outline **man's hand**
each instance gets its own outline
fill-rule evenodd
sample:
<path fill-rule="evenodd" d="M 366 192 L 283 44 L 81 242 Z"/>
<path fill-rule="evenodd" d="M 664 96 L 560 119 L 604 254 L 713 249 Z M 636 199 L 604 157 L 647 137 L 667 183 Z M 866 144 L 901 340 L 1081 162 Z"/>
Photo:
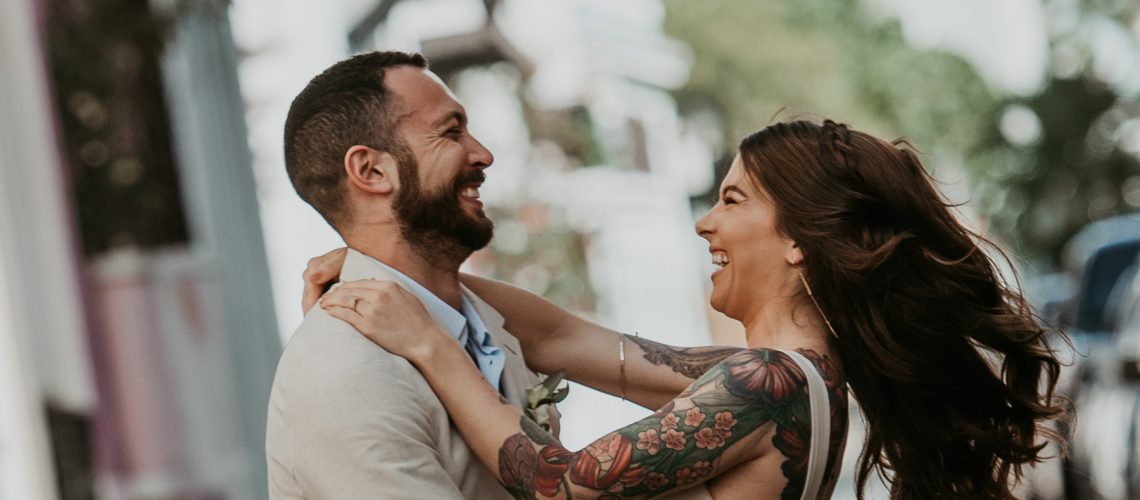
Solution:
<path fill-rule="evenodd" d="M 303 274 L 304 286 L 302 300 L 303 314 L 311 309 L 332 284 L 336 284 L 347 253 L 347 248 L 343 247 L 331 251 L 323 255 L 310 259 L 306 269 Z"/>

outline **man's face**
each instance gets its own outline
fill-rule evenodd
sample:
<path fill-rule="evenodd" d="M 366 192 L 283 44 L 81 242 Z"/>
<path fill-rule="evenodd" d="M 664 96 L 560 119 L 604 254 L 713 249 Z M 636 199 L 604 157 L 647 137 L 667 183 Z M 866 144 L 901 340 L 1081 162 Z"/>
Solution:
<path fill-rule="evenodd" d="M 410 242 L 422 248 L 439 251 L 440 247 L 458 244 L 468 254 L 485 246 L 492 238 L 493 222 L 485 216 L 476 195 L 474 199 L 479 205 L 475 214 L 467 212 L 461 204 L 461 198 L 471 198 L 460 193 L 464 190 L 482 183 L 486 176 L 481 169 L 465 170 L 455 177 L 451 185 L 445 185 L 434 191 L 424 190 L 418 181 L 419 164 L 404 144 L 393 147 L 391 152 L 398 162 L 401 187 L 394 204 L 402 234 Z"/>
<path fill-rule="evenodd" d="M 467 131 L 465 110 L 455 97 L 434 74 L 415 67 L 398 67 L 387 71 L 386 84 L 400 99 L 400 104 L 406 112 L 398 127 L 396 141 L 390 152 L 398 162 L 400 186 L 394 205 L 403 235 L 409 242 L 425 251 L 460 261 L 489 242 L 493 231 L 493 222 L 485 215 L 478 189 L 485 179 L 484 169 L 492 163 L 494 157 Z"/>

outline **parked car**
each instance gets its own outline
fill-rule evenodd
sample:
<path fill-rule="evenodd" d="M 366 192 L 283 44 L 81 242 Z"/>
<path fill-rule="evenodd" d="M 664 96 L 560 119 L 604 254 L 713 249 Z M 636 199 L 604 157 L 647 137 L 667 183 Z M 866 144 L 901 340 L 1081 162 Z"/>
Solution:
<path fill-rule="evenodd" d="M 1076 235 L 1065 248 L 1065 268 L 1077 285 L 1072 298 L 1045 312 L 1054 315 L 1057 325 L 1067 334 L 1072 347 L 1071 364 L 1063 370 L 1058 391 L 1072 399 L 1076 414 L 1075 419 L 1063 431 L 1069 436 L 1068 455 L 1062 462 L 1063 493 L 1067 499 L 1140 499 L 1136 461 L 1136 422 L 1140 405 L 1140 386 L 1134 376 L 1139 350 L 1127 346 L 1140 344 L 1140 340 L 1128 340 L 1140 330 L 1140 285 L 1137 280 L 1137 259 L 1140 254 L 1140 214 L 1129 214 L 1092 223 Z M 1055 343 L 1055 347 L 1065 348 L 1065 344 Z"/>
<path fill-rule="evenodd" d="M 1140 275 L 1133 272 L 1126 274 L 1115 294 L 1120 297 L 1115 313 L 1116 319 L 1109 349 L 1102 350 L 1085 360 L 1081 372 L 1079 391 L 1074 399 L 1078 414 L 1072 437 L 1069 475 L 1073 478 L 1072 494 L 1081 498 L 1140 498 L 1140 468 L 1138 464 L 1140 449 L 1137 445 L 1138 420 L 1140 416 L 1140 310 Z"/>
<path fill-rule="evenodd" d="M 1133 485 L 1137 469 L 1124 457 L 1136 449 L 1128 441 L 1135 442 L 1136 392 L 1119 375 L 1123 363 L 1121 338 L 1128 322 L 1140 322 L 1140 310 L 1130 320 L 1123 317 L 1140 291 L 1133 290 L 1140 247 L 1140 214 L 1129 214 L 1090 223 L 1068 242 L 1063 255 L 1063 268 L 1060 273 L 1037 278 L 1028 284 L 1027 291 L 1039 313 L 1046 321 L 1066 334 L 1068 339 L 1054 338 L 1052 344 L 1066 363 L 1056 390 L 1073 401 L 1077 418 L 1059 430 L 1069 437 L 1067 457 L 1044 464 L 1029 472 L 1030 483 L 1022 497 L 1040 499 L 1111 499 L 1140 498 Z"/>

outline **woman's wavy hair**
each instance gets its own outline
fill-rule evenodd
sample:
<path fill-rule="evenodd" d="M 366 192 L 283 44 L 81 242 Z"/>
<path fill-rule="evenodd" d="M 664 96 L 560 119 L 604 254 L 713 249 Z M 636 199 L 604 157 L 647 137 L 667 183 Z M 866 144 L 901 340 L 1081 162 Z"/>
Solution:
<path fill-rule="evenodd" d="M 889 143 L 829 120 L 823 122 L 795 121 L 773 124 L 743 139 L 738 149 L 749 176 L 769 193 L 777 211 L 779 230 L 795 241 L 804 253 L 803 271 L 820 308 L 833 325 L 849 386 L 864 412 L 868 430 L 856 473 L 859 498 L 873 470 L 891 487 L 893 498 L 1012 498 L 1011 488 L 1021 476 L 1021 466 L 1043 460 L 1044 438 L 1057 440 L 1056 433 L 1040 424 L 1066 416 L 1063 403 L 1053 393 L 1061 366 L 1046 341 L 1047 330 L 1040 325 L 1024 297 L 1004 280 L 980 245 L 985 244 L 1008 263 L 1008 258 L 993 244 L 963 226 L 951 211 L 955 207 L 942 199 L 909 143 L 902 139 Z"/>

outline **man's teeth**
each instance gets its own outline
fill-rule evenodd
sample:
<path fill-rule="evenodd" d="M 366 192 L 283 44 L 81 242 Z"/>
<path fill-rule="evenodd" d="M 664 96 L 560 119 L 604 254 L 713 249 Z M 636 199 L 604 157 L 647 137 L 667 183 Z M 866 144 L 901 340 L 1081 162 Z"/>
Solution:
<path fill-rule="evenodd" d="M 712 254 L 712 263 L 717 266 L 722 267 L 730 263 L 726 253 L 717 252 Z"/>
<path fill-rule="evenodd" d="M 480 194 L 477 187 L 468 187 L 458 191 L 461 196 L 472 198 L 479 198 Z"/>

